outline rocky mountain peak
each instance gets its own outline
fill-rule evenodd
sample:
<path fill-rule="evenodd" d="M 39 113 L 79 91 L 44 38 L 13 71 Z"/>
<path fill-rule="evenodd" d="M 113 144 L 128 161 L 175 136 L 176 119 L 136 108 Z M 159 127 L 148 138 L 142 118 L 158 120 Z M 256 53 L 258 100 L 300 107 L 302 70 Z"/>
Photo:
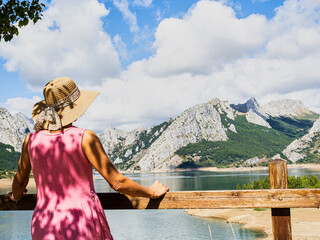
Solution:
<path fill-rule="evenodd" d="M 262 106 L 260 109 L 261 113 L 266 116 L 278 117 L 279 116 L 298 116 L 313 113 L 306 107 L 305 107 L 303 103 L 299 100 L 293 100 L 286 99 L 282 100 L 272 101 L 267 104 Z"/>
<path fill-rule="evenodd" d="M 167 161 L 166 168 L 170 165 L 170 161 L 175 161 L 175 164 L 177 164 L 174 154 L 180 148 L 190 143 L 196 143 L 203 139 L 210 141 L 220 141 L 227 140 L 226 130 L 221 121 L 219 110 L 224 111 L 232 110 L 229 105 L 217 99 L 209 102 L 210 103 L 199 104 L 192 107 L 185 111 L 173 121 L 170 125 L 148 149 L 139 161 L 139 166 L 142 171 L 150 171 L 154 169 L 162 169 L 164 161 Z"/>
<path fill-rule="evenodd" d="M 18 113 L 17 113 L 13 115 L 17 120 L 21 122 L 25 122 L 29 130 L 32 131 L 34 126 L 34 123 L 32 118 L 29 118 L 22 113 L 20 112 Z"/>
<path fill-rule="evenodd" d="M 248 111 L 252 109 L 253 111 L 257 112 L 259 108 L 259 104 L 255 98 L 253 97 L 251 97 L 245 104 L 247 108 Z"/>
<path fill-rule="evenodd" d="M 30 127 L 33 125 L 29 122 L 31 121 L 26 122 L 27 117 L 20 113 L 20 114 L 14 116 L 10 114 L 8 110 L 4 108 L 0 108 L 0 142 L 13 146 L 15 149 L 15 151 L 21 151 L 22 144 L 26 135 L 32 130 L 28 127 Z"/>
<path fill-rule="evenodd" d="M 217 98 L 213 98 L 210 102 L 209 100 L 209 104 L 211 104 L 216 107 L 219 113 L 221 114 L 226 113 L 227 117 L 230 119 L 234 120 L 235 116 L 234 117 L 234 112 L 232 108 L 228 102 L 229 101 L 221 101 L 221 100 Z"/>
<path fill-rule="evenodd" d="M 141 132 L 146 131 L 146 130 L 141 128 L 139 129 L 134 130 L 130 132 L 126 132 L 126 131 L 114 128 L 112 125 L 109 125 L 99 136 L 105 150 L 107 154 L 111 154 L 115 147 L 121 145 L 121 147 L 123 147 L 128 146 L 134 142 L 138 139 Z"/>
<path fill-rule="evenodd" d="M 148 129 L 139 129 L 129 132 L 123 131 L 110 126 L 99 136 L 107 153 L 115 164 L 124 169 L 129 170 L 154 171 L 174 169 L 182 163 L 185 159 L 176 152 L 191 143 L 199 143 L 203 144 L 202 140 L 215 142 L 232 140 L 230 136 L 239 136 L 233 134 L 252 134 L 239 131 L 245 126 L 265 133 L 271 132 L 272 124 L 271 117 L 276 116 L 296 116 L 303 113 L 312 113 L 300 101 L 290 100 L 273 101 L 261 107 L 257 100 L 252 97 L 242 104 L 231 105 L 226 101 L 222 101 L 218 98 L 214 98 L 209 102 L 196 105 L 191 107 L 175 118 Z M 309 131 L 316 132 L 320 130 L 320 118 Z M 201 151 L 191 156 L 196 160 L 202 155 Z M 266 128 L 257 128 L 251 125 L 247 125 L 246 121 Z M 317 114 L 313 114 L 314 119 Z M 239 112 L 246 113 L 241 115 Z M 278 119 L 281 123 L 281 118 Z"/>
<path fill-rule="evenodd" d="M 259 104 L 255 98 L 253 97 L 252 97 L 245 102 L 246 103 L 240 104 L 230 104 L 231 107 L 236 110 L 240 112 L 245 113 L 250 112 L 248 111 L 252 110 L 257 113 L 259 112 Z"/>

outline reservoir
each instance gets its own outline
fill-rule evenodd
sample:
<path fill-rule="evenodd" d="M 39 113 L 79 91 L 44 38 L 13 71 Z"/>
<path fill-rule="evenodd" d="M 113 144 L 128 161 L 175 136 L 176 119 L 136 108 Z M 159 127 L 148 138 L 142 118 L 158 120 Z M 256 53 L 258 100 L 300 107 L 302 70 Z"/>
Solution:
<path fill-rule="evenodd" d="M 175 239 L 182 240 L 205 239 L 210 239 L 210 231 L 213 239 L 234 239 L 233 233 L 231 227 L 233 228 L 237 239 L 259 239 L 265 235 L 261 232 L 242 229 L 240 225 L 236 224 L 231 225 L 221 220 L 206 218 L 200 218 L 188 215 L 182 210 L 106 210 L 105 212 L 113 235 L 115 240 L 137 239 L 141 240 L 154 239 Z M 155 180 L 159 180 L 170 187 L 170 191 L 212 190 L 229 190 L 236 189 L 237 184 L 246 184 L 257 179 L 264 179 L 268 174 L 268 170 L 256 170 L 252 171 L 205 172 L 199 171 L 160 173 L 144 173 L 124 174 L 139 183 L 146 186 L 151 185 Z M 32 211 L 0 211 L 0 240 L 23 239 L 31 239 L 31 225 Z M 113 191 L 99 174 L 94 174 L 94 180 L 95 188 L 97 192 L 109 192 Z M 320 171 L 316 170 L 300 168 L 288 169 L 288 174 L 296 176 L 309 175 L 315 175 L 320 177 Z M 5 194 L 9 189 L 2 189 L 0 194 Z M 34 193 L 35 189 L 29 189 L 29 193 Z"/>

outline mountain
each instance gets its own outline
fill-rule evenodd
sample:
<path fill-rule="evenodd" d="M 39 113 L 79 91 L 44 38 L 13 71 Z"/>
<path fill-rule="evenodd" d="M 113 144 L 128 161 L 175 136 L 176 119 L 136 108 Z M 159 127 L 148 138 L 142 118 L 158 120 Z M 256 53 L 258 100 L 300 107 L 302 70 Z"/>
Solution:
<path fill-rule="evenodd" d="M 226 133 L 227 129 L 222 125 L 221 118 L 219 111 L 223 109 L 227 112 L 226 117 L 234 118 L 233 110 L 222 102 L 214 100 L 211 102 L 197 105 L 187 110 L 177 117 L 149 148 L 147 150 L 139 160 L 139 166 L 142 171 L 150 171 L 156 169 L 163 169 L 171 168 L 171 162 L 174 162 L 173 166 L 176 165 L 177 158 L 175 158 L 174 153 L 182 147 L 190 143 L 196 143 L 204 139 L 210 141 L 226 141 L 228 138 Z M 214 107 L 218 104 L 221 104 L 220 108 Z M 227 108 L 224 109 L 225 105 Z"/>
<path fill-rule="evenodd" d="M 26 116 L 21 113 L 18 113 L 14 115 L 10 114 L 8 110 L 4 108 L 0 108 L 0 170 L 16 170 L 18 163 L 22 146 L 24 140 L 26 135 L 30 132 L 33 127 L 32 120 L 27 118 Z"/>
<path fill-rule="evenodd" d="M 256 163 L 270 159 L 275 156 L 280 154 L 282 158 L 287 158 L 283 151 L 290 143 L 308 133 L 319 114 L 314 113 L 305 107 L 301 101 L 287 100 L 274 101 L 262 106 L 254 98 L 250 98 L 246 103 L 235 105 L 215 98 L 207 103 L 199 104 L 188 109 L 178 116 L 150 129 L 138 129 L 131 132 L 127 132 L 108 127 L 100 136 L 102 143 L 111 159 L 119 168 L 127 170 L 153 171 L 174 169 L 178 167 L 221 166 L 235 166 Z"/>
<path fill-rule="evenodd" d="M 235 105 L 236 104 L 230 104 L 231 107 L 239 112 L 246 113 L 250 111 L 251 109 L 254 112 L 258 113 L 260 108 L 259 104 L 255 98 L 251 97 L 247 102 L 243 104 L 239 104 Z"/>
<path fill-rule="evenodd" d="M 320 154 L 319 150 L 320 142 L 320 118 L 314 122 L 314 123 L 312 127 L 307 134 L 295 140 L 289 145 L 284 149 L 283 153 L 290 161 L 295 162 L 305 163 L 316 162 L 320 163 Z"/>
<path fill-rule="evenodd" d="M 20 152 L 21 150 L 22 145 L 26 135 L 31 131 L 30 127 L 32 127 L 32 124 L 30 123 L 30 119 L 29 119 L 21 113 L 15 115 L 11 115 L 8 110 L 4 108 L 0 108 L 0 142 L 14 147 L 14 150 Z"/>
<path fill-rule="evenodd" d="M 34 122 L 33 122 L 32 118 L 29 118 L 20 112 L 13 115 L 13 116 L 18 122 L 22 122 L 25 123 L 30 132 L 32 131 L 34 126 Z"/>

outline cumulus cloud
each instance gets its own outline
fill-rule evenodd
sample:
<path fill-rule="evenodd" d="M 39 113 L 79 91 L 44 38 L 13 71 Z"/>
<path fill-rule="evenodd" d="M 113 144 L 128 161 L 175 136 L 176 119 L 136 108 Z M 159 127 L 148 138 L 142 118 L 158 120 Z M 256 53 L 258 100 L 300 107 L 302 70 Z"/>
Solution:
<path fill-rule="evenodd" d="M 244 102 L 253 95 L 262 103 L 272 100 L 288 98 L 301 100 L 312 110 L 320 113 L 320 11 L 320 2 L 316 0 L 288 0 L 275 11 L 275 17 L 269 20 L 260 15 L 251 15 L 245 18 L 238 19 L 232 7 L 217 1 L 202 0 L 193 5 L 184 16 L 165 19 L 160 22 L 155 34 L 154 53 L 151 57 L 134 62 L 123 71 L 118 70 L 118 54 L 123 57 L 126 52 L 120 53 L 125 46 L 121 44 L 121 38 L 115 37 L 113 42 L 119 53 L 117 54 L 108 35 L 100 30 L 100 24 L 96 25 L 102 36 L 99 42 L 110 46 L 102 55 L 110 61 L 102 61 L 103 66 L 91 66 L 84 67 L 93 77 L 97 71 L 99 80 L 90 84 L 90 89 L 98 89 L 101 93 L 85 115 L 77 121 L 77 125 L 100 131 L 110 124 L 128 130 L 138 127 L 147 127 L 176 116 L 192 105 L 208 101 L 214 97 L 234 103 Z M 8 57 L 7 66 L 35 76 L 34 70 L 47 73 L 48 67 L 49 61 L 43 61 L 52 48 L 42 48 L 37 54 L 41 58 L 24 56 L 37 67 L 29 71 L 25 70 L 28 65 L 18 57 Z M 67 32 L 63 31 L 59 20 L 55 26 L 52 20 L 46 27 L 48 35 L 55 34 L 67 40 Z M 69 52 L 61 52 L 61 45 L 51 42 L 56 53 L 61 54 L 60 60 L 68 58 Z M 58 69 L 68 65 L 66 61 L 61 65 L 56 60 L 52 66 Z M 38 29 L 34 36 L 34 42 L 39 37 L 44 38 Z M 25 49 L 30 55 L 36 47 L 30 49 L 29 42 Z M 28 82 L 36 84 L 39 78 L 29 78 Z M 107 12 L 103 6 L 101 12 L 99 16 L 106 16 Z M 112 68 L 108 64 L 112 59 L 117 61 L 111 63 Z M 117 69 L 114 73 L 107 72 L 111 69 Z M 12 47 L 18 45 L 18 41 L 12 43 Z M 0 52 L 2 56 L 5 51 L 1 48 Z M 75 51 L 82 47 L 75 46 Z M 84 86 L 85 80 L 79 82 Z M 103 54 L 108 51 L 112 54 Z M 95 21 L 100 21 L 98 16 Z M 85 72 L 80 69 L 80 74 Z"/>
<path fill-rule="evenodd" d="M 64 76 L 66 75 L 78 80 L 81 84 L 99 84 L 102 78 L 107 77 L 115 77 L 119 75 L 120 69 L 120 65 L 117 53 L 108 34 L 103 31 L 101 18 L 107 16 L 109 12 L 104 5 L 92 0 L 71 0 L 67 1 L 59 0 L 52 0 L 47 9 L 43 14 L 43 19 L 35 25 L 31 24 L 20 30 L 19 36 L 14 38 L 11 42 L 0 44 L 0 54 L 6 61 L 5 66 L 8 71 L 14 71 L 19 70 L 21 75 L 27 82 L 30 88 L 39 90 L 50 80 L 58 76 Z"/>
<path fill-rule="evenodd" d="M 34 97 L 30 99 L 28 98 L 13 98 L 9 99 L 3 104 L 1 104 L 2 106 L 8 110 L 9 110 L 10 113 L 13 114 L 21 112 L 22 113 L 26 116 L 30 118 L 32 109 L 35 103 L 40 101 L 43 99 L 39 98 L 41 97 L 35 96 Z"/>
<path fill-rule="evenodd" d="M 101 120 L 109 111 L 111 115 L 106 121 L 126 129 L 158 123 L 171 117 L 175 117 L 187 108 L 195 104 L 207 101 L 214 97 L 234 103 L 244 102 L 252 96 L 264 103 L 268 100 L 288 98 L 301 100 L 314 111 L 319 111 L 320 105 L 315 99 L 319 99 L 320 81 L 320 54 L 318 41 L 320 34 L 320 25 L 319 2 L 307 0 L 303 1 L 289 0 L 276 10 L 276 15 L 271 21 L 260 15 L 252 15 L 238 20 L 232 8 L 219 2 L 207 1 L 200 1 L 195 5 L 181 18 L 171 18 L 161 21 L 156 32 L 154 46 L 155 54 L 149 58 L 132 63 L 127 70 L 122 72 L 121 77 L 110 81 L 105 81 L 101 90 L 105 93 L 101 96 L 105 112 L 99 112 Z"/>
<path fill-rule="evenodd" d="M 156 76 L 165 76 L 187 72 L 194 74 L 208 74 L 218 70 L 226 64 L 249 55 L 258 49 L 264 44 L 266 29 L 266 20 L 265 16 L 253 15 L 243 19 L 236 18 L 235 13 L 231 7 L 228 7 L 218 2 L 200 1 L 181 19 L 176 18 L 164 19 L 159 25 L 155 35 L 156 39 L 153 46 L 156 50 L 156 55 L 150 58 L 146 67 L 149 74 Z"/>

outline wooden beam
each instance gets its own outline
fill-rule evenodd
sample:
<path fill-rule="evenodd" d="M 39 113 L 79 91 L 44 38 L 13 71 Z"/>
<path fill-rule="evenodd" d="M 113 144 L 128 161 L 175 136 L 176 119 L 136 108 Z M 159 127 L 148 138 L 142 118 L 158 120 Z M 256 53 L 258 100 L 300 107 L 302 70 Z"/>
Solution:
<path fill-rule="evenodd" d="M 273 240 L 292 240 L 292 230 L 291 225 L 290 208 L 272 208 L 271 211 L 272 218 Z M 285 160 L 278 159 L 270 162 L 269 167 L 270 185 L 270 189 L 287 189 L 288 187 L 287 164 Z"/>
<path fill-rule="evenodd" d="M 225 209 L 248 208 L 320 208 L 320 189 L 266 189 L 264 190 L 234 190 L 212 191 L 191 191 L 169 192 L 161 199 L 150 200 L 145 198 L 127 196 L 117 193 L 97 193 L 104 209 Z M 0 195 L 0 210 L 33 210 L 36 204 L 36 195 L 29 194 L 17 203 L 12 202 L 6 195 Z"/>

